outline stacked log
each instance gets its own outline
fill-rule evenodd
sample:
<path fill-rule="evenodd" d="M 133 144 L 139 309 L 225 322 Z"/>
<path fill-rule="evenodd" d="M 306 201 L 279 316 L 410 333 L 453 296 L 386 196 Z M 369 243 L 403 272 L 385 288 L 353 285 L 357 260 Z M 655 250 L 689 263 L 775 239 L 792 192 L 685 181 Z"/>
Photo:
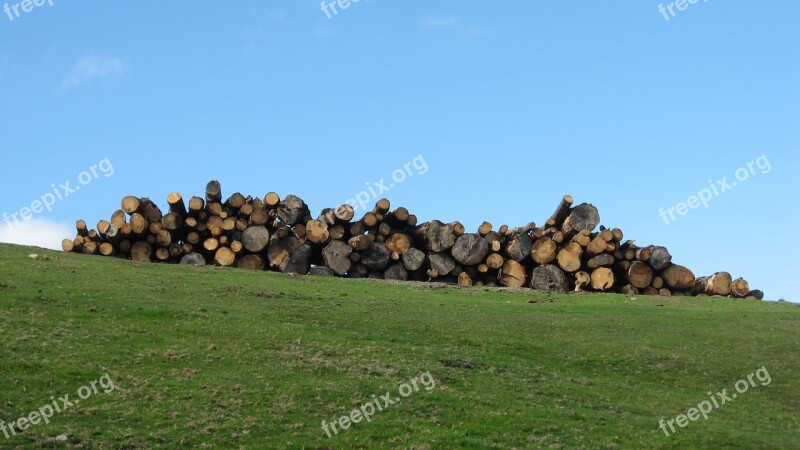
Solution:
<path fill-rule="evenodd" d="M 672 262 L 672 254 L 663 246 L 640 246 L 624 238 L 621 229 L 601 227 L 598 209 L 589 203 L 575 205 L 572 196 L 563 196 L 552 215 L 539 227 L 535 222 L 516 228 L 484 222 L 472 233 L 459 222 L 430 221 L 422 223 L 404 207 L 392 208 L 388 199 L 378 199 L 374 208 L 356 219 L 352 205 L 323 209 L 315 218 L 302 198 L 292 195 L 281 198 L 275 191 L 258 198 L 236 193 L 224 200 L 219 181 L 208 182 L 204 197 L 191 197 L 187 202 L 179 192 L 168 194 L 165 213 L 147 197 L 126 196 L 108 221 L 102 219 L 93 230 L 82 220 L 76 221 L 76 238 L 63 240 L 63 251 L 126 258 L 141 262 L 205 264 L 290 273 L 361 278 L 444 282 L 467 286 L 501 286 L 562 292 L 579 291 L 614 292 L 632 295 L 710 295 L 763 299 L 763 291 L 753 290 L 743 278 L 734 279 L 725 271 L 698 278 L 687 268 Z"/>

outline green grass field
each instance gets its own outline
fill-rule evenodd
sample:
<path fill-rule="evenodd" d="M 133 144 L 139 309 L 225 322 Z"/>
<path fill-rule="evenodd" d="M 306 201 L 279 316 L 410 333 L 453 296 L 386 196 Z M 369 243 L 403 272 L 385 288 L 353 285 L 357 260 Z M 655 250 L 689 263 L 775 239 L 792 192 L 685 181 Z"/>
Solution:
<path fill-rule="evenodd" d="M 800 388 L 795 382 L 800 371 L 800 308 L 796 304 L 708 298 L 629 297 L 618 295 L 551 295 L 539 292 L 293 276 L 264 272 L 148 264 L 0 244 L 0 418 L 7 424 L 67 394 L 74 400 L 80 388 L 108 373 L 115 389 L 98 393 L 9 439 L 0 432 L 0 448 L 394 448 L 403 449 L 490 448 L 623 449 L 668 448 L 797 449 L 800 445 Z M 764 366 L 772 382 L 757 386 L 668 437 L 659 428 L 659 419 L 674 419 L 718 391 L 735 392 L 734 383 Z M 322 427 L 388 391 L 397 398 L 399 385 L 429 371 L 436 386 L 414 392 L 370 418 L 328 437 Z"/>

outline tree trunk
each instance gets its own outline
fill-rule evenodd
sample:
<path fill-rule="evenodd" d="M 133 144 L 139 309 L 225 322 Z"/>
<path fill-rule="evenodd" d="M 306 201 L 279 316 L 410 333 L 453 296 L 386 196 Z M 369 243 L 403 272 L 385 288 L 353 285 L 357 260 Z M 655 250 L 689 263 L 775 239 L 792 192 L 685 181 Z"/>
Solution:
<path fill-rule="evenodd" d="M 330 234 L 328 230 L 327 225 L 321 221 L 315 220 L 311 220 L 306 223 L 305 228 L 306 233 L 306 237 L 311 243 L 316 244 L 323 244 L 327 242 L 330 238 Z"/>
<path fill-rule="evenodd" d="M 589 286 L 591 281 L 591 277 L 589 273 L 584 271 L 580 271 L 575 274 L 575 292 L 581 291 L 587 286 Z"/>
<path fill-rule="evenodd" d="M 384 275 L 384 279 L 391 280 L 406 281 L 408 278 L 408 274 L 402 263 L 395 263 L 390 266 L 385 270 Z"/>
<path fill-rule="evenodd" d="M 653 269 L 658 271 L 662 270 L 666 268 L 671 264 L 672 256 L 665 247 L 656 246 L 652 248 L 651 253 L 649 260 L 650 264 Z"/>
<path fill-rule="evenodd" d="M 182 195 L 178 192 L 173 192 L 168 195 L 167 199 L 169 206 L 170 211 L 178 214 L 183 218 L 187 217 L 187 212 L 185 204 Z"/>
<path fill-rule="evenodd" d="M 454 245 L 456 237 L 453 232 L 453 225 L 446 225 L 437 220 L 425 223 L 415 231 L 416 236 L 421 240 L 421 243 L 425 250 L 436 253 L 450 249 Z"/>
<path fill-rule="evenodd" d="M 612 266 L 616 261 L 612 255 L 607 253 L 603 253 L 592 258 L 588 260 L 587 265 L 588 269 L 595 269 L 599 267 L 605 267 Z"/>
<path fill-rule="evenodd" d="M 342 241 L 334 240 L 329 243 L 323 250 L 323 258 L 326 266 L 332 270 L 336 274 L 340 276 L 345 276 L 350 269 L 352 264 L 350 257 L 352 253 L 352 248 Z"/>
<path fill-rule="evenodd" d="M 139 211 L 140 206 L 140 202 L 138 198 L 134 196 L 127 196 L 122 199 L 121 204 L 121 209 L 131 216 L 134 213 Z"/>
<path fill-rule="evenodd" d="M 612 289 L 615 282 L 615 278 L 613 273 L 610 268 L 601 267 L 594 270 L 591 274 L 591 285 L 594 289 L 603 291 L 607 291 Z"/>
<path fill-rule="evenodd" d="M 450 258 L 447 254 L 443 253 L 435 253 L 429 255 L 429 259 L 430 265 L 433 270 L 437 271 L 438 276 L 443 276 L 448 274 L 454 269 L 456 265 L 452 258 Z"/>
<path fill-rule="evenodd" d="M 406 269 L 410 271 L 415 271 L 419 269 L 424 262 L 426 256 L 424 252 L 413 247 L 412 247 L 402 255 L 402 261 Z"/>
<path fill-rule="evenodd" d="M 503 258 L 501 254 L 497 253 L 491 253 L 486 259 L 486 266 L 491 269 L 498 269 L 502 268 L 505 263 L 505 258 Z"/>
<path fill-rule="evenodd" d="M 746 297 L 750 291 L 749 283 L 741 277 L 732 282 L 731 289 L 732 287 L 732 293 L 735 297 L 742 298 Z"/>
<path fill-rule="evenodd" d="M 662 277 L 667 286 L 676 290 L 687 290 L 692 289 L 695 281 L 695 276 L 688 268 L 678 265 L 672 265 L 663 270 Z"/>
<path fill-rule="evenodd" d="M 531 253 L 531 257 L 535 263 L 542 265 L 548 264 L 555 259 L 557 251 L 557 245 L 550 237 L 543 237 L 536 240 L 533 245 Z"/>
<path fill-rule="evenodd" d="M 506 245 L 506 253 L 513 259 L 518 262 L 522 262 L 526 258 L 530 256 L 533 245 L 533 241 L 528 234 L 520 234 L 512 238 Z"/>
<path fill-rule="evenodd" d="M 572 195 L 565 195 L 562 199 L 555 211 L 547 222 L 551 224 L 550 225 L 560 229 L 562 227 L 565 220 L 569 214 L 571 208 L 574 201 Z"/>
<path fill-rule="evenodd" d="M 504 263 L 499 273 L 498 280 L 502 285 L 515 288 L 524 286 L 526 279 L 526 274 L 524 266 L 512 259 L 508 259 Z"/>
<path fill-rule="evenodd" d="M 301 221 L 305 216 L 309 214 L 309 210 L 308 207 L 303 200 L 298 197 L 293 195 L 289 195 L 282 201 L 280 203 L 277 209 L 278 218 L 286 225 L 291 226 Z"/>
<path fill-rule="evenodd" d="M 573 208 L 565 220 L 562 229 L 566 236 L 570 237 L 582 230 L 590 231 L 594 230 L 600 222 L 600 217 L 597 208 L 592 205 L 587 203 L 584 203 Z"/>
<path fill-rule="evenodd" d="M 151 262 L 152 251 L 151 247 L 147 242 L 143 241 L 137 241 L 131 248 L 131 259 L 134 261 L 147 262 Z"/>
<path fill-rule="evenodd" d="M 206 203 L 220 203 L 222 200 L 222 194 L 220 182 L 215 180 L 211 180 L 207 185 L 205 191 L 205 199 Z"/>
<path fill-rule="evenodd" d="M 361 263 L 373 271 L 378 270 L 384 270 L 388 265 L 390 261 L 390 257 L 391 253 L 384 243 L 372 242 L 362 255 Z"/>
<path fill-rule="evenodd" d="M 311 246 L 304 241 L 294 236 L 287 236 L 283 238 L 272 237 L 267 247 L 267 256 L 270 267 L 277 267 L 282 273 L 296 273 L 302 275 L 307 274 L 310 267 L 310 262 L 312 251 Z"/>
<path fill-rule="evenodd" d="M 548 291 L 564 293 L 568 291 L 568 282 L 565 273 L 555 265 L 548 264 L 536 267 L 532 272 L 531 281 L 531 288 L 542 291 Z"/>
<path fill-rule="evenodd" d="M 646 263 L 639 261 L 633 261 L 628 268 L 626 272 L 626 276 L 629 283 L 635 287 L 641 289 L 646 288 L 650 286 L 653 278 L 653 273 L 651 268 Z"/>
<path fill-rule="evenodd" d="M 206 260 L 200 253 L 191 252 L 184 255 L 180 260 L 180 264 L 196 266 L 201 266 L 206 265 Z"/>
<path fill-rule="evenodd" d="M 264 262 L 262 258 L 258 255 L 250 254 L 251 255 L 246 255 L 240 258 L 236 261 L 236 267 L 251 270 L 264 270 Z"/>
<path fill-rule="evenodd" d="M 411 238 L 407 234 L 397 232 L 390 235 L 389 237 L 385 242 L 385 244 L 390 251 L 402 255 L 406 253 L 412 246 L 412 242 Z"/>
<path fill-rule="evenodd" d="M 577 272 L 581 267 L 581 260 L 583 253 L 583 248 L 576 243 L 570 242 L 559 250 L 557 256 L 557 263 L 560 268 L 567 272 Z"/>
<path fill-rule="evenodd" d="M 458 237 L 453 246 L 451 252 L 456 261 L 463 265 L 476 265 L 483 261 L 489 251 L 489 243 L 481 235 L 470 233 Z"/>
<path fill-rule="evenodd" d="M 708 278 L 706 288 L 706 295 L 717 295 L 726 296 L 731 293 L 732 283 L 732 278 L 729 272 L 718 272 Z"/>
<path fill-rule="evenodd" d="M 270 235 L 268 229 L 263 226 L 250 226 L 241 235 L 241 243 L 246 250 L 253 253 L 260 253 L 266 248 L 270 240 Z"/>

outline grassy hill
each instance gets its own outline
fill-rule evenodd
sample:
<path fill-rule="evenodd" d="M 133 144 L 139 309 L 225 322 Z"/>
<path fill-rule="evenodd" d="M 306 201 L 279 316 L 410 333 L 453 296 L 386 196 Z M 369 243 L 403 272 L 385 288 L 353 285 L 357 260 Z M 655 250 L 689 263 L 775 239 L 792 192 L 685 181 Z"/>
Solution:
<path fill-rule="evenodd" d="M 613 295 L 550 295 L 538 292 L 309 277 L 225 269 L 158 265 L 0 245 L 0 418 L 7 423 L 67 395 L 77 400 L 80 388 L 108 374 L 114 390 L 98 392 L 41 423 L 7 439 L 0 431 L 0 448 L 411 448 L 588 448 L 796 448 L 800 443 L 800 387 L 795 383 L 800 372 L 800 307 L 794 304 L 708 298 L 656 298 Z M 757 384 L 737 398 L 666 437 L 658 421 L 673 419 L 708 398 L 707 391 L 735 393 L 734 384 L 763 366 L 771 377 L 768 385 Z M 387 392 L 401 400 L 328 438 L 320 422 L 332 422 Z M 400 398 L 398 386 L 429 372 L 435 384 Z"/>

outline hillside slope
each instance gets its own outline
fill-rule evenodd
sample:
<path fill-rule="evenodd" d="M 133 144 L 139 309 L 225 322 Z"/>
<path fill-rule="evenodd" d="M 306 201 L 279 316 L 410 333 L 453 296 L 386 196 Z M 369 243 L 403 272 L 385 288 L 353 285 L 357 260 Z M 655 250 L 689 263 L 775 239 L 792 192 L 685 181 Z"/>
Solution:
<path fill-rule="evenodd" d="M 800 388 L 795 382 L 800 369 L 800 308 L 795 304 L 707 298 L 655 298 L 614 295 L 551 295 L 536 292 L 310 277 L 290 277 L 275 273 L 148 264 L 0 244 L 0 418 L 7 423 L 67 395 L 76 400 L 81 387 L 107 374 L 115 389 L 97 393 L 43 422 L 7 439 L 0 430 L 0 448 L 456 448 L 796 448 L 800 440 Z M 658 421 L 673 419 L 708 398 L 707 392 L 735 392 L 734 383 L 763 367 L 769 372 L 769 385 L 759 384 L 667 438 Z M 429 371 L 434 381 L 365 420 L 328 437 L 321 426 L 388 392 L 398 398 L 398 386 Z"/>

